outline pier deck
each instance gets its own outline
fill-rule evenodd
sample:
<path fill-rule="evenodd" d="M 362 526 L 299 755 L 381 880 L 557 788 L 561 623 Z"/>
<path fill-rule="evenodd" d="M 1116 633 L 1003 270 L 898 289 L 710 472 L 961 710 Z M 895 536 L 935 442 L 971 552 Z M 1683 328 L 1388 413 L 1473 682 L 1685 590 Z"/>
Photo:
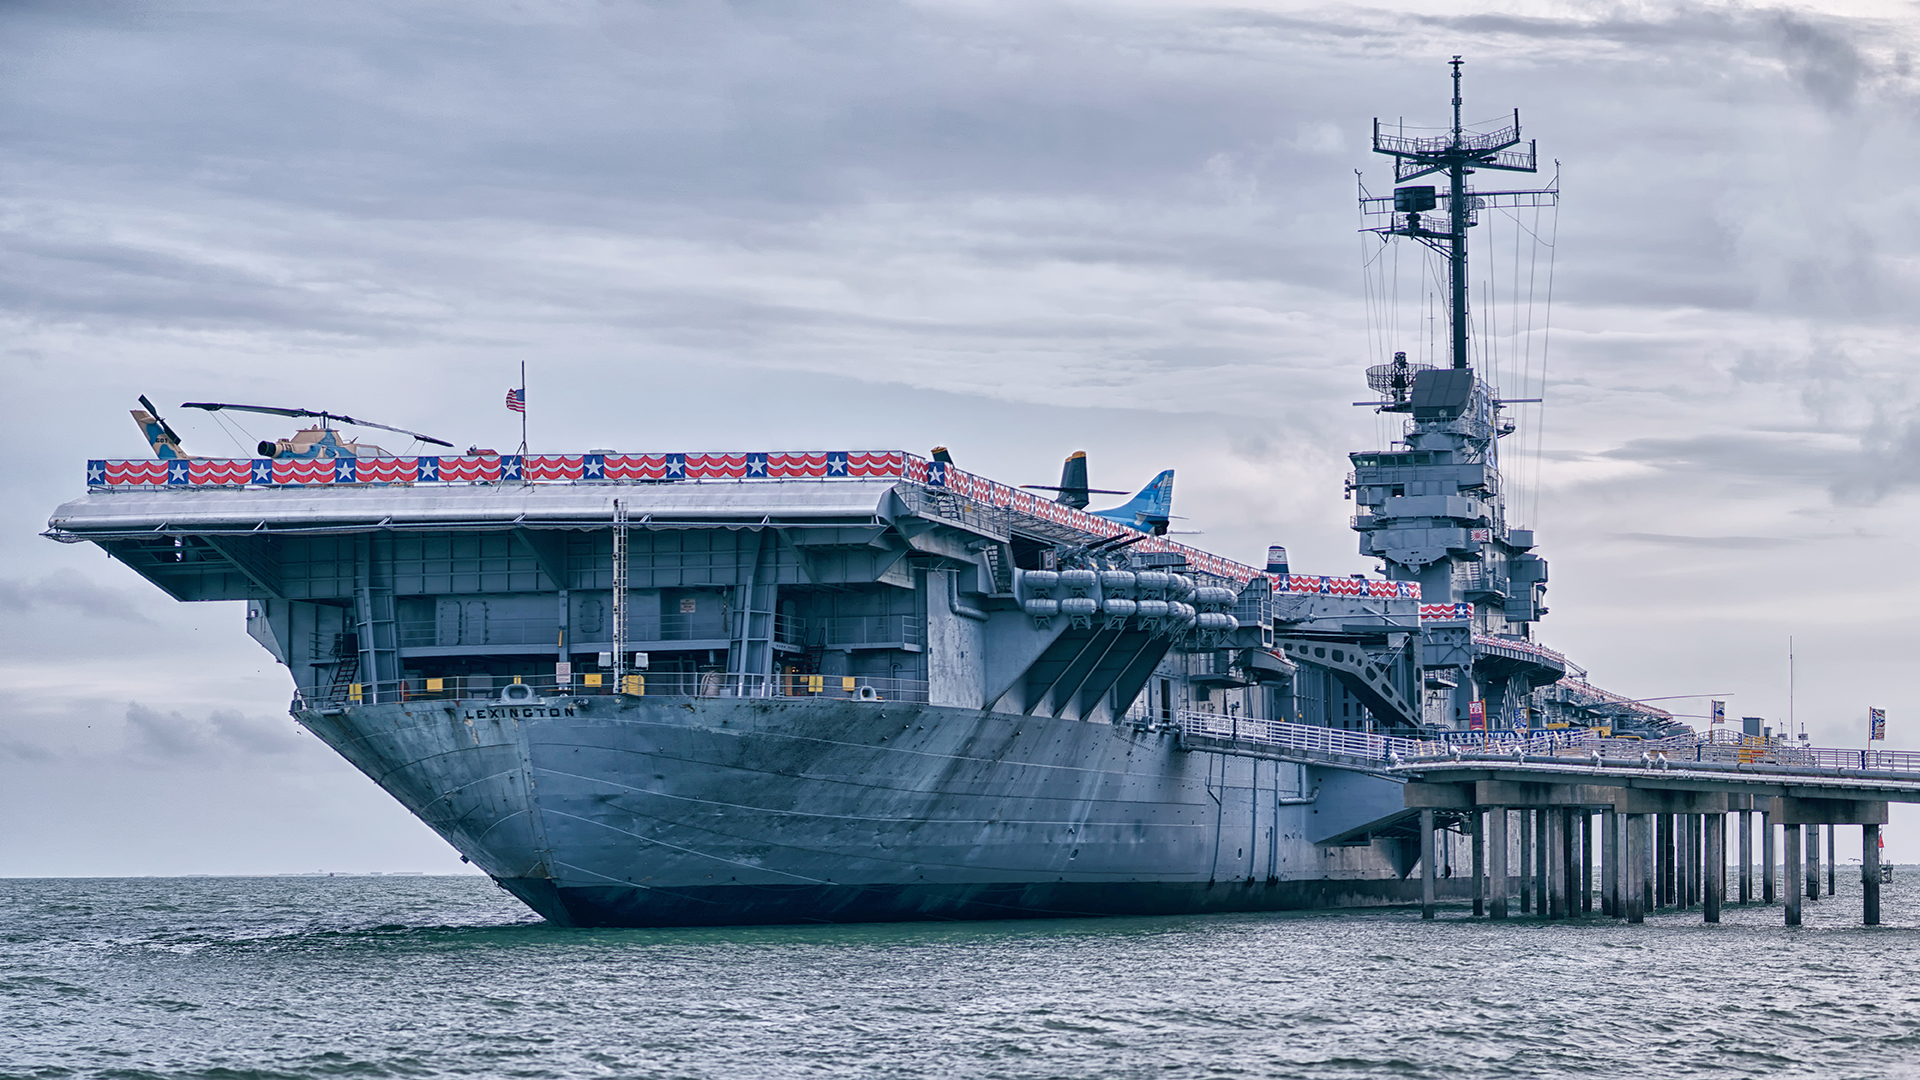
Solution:
<path fill-rule="evenodd" d="M 1879 833 L 1891 802 L 1920 802 L 1920 755 L 1899 751 L 1860 751 L 1707 739 L 1646 743 L 1555 734 L 1479 745 L 1388 737 L 1287 723 L 1190 712 L 1180 716 L 1181 746 L 1187 750 L 1292 760 L 1363 771 L 1404 781 L 1402 823 L 1417 823 L 1425 918 L 1435 917 L 1435 830 L 1458 827 L 1472 839 L 1476 913 L 1506 919 L 1514 881 L 1521 883 L 1522 911 L 1535 904 L 1544 918 L 1559 918 L 1593 910 L 1637 924 L 1651 910 L 1701 908 L 1705 922 L 1718 922 L 1727 899 L 1727 816 L 1736 815 L 1738 903 L 1753 902 L 1752 819 L 1761 819 L 1762 903 L 1775 901 L 1775 828 L 1780 829 L 1785 924 L 1801 924 L 1804 899 L 1820 898 L 1818 829 L 1827 827 L 1830 865 L 1837 825 L 1858 825 L 1862 831 L 1863 923 L 1879 923 Z M 1516 853 L 1508 838 L 1512 814 L 1520 813 L 1522 843 Z M 1594 854 L 1599 855 L 1599 889 L 1594 889 Z M 1509 874 L 1509 857 L 1518 854 L 1518 874 Z"/>
<path fill-rule="evenodd" d="M 1920 772 L 1734 762 L 1693 762 L 1679 768 L 1661 757 L 1634 764 L 1609 760 L 1595 750 L 1585 762 L 1559 757 L 1468 755 L 1463 752 L 1397 764 L 1392 771 L 1406 779 L 1405 802 L 1427 826 L 1438 809 L 1469 817 L 1477 848 L 1483 830 L 1491 835 L 1492 881 L 1506 882 L 1507 820 L 1512 811 L 1533 815 L 1540 842 L 1522 879 L 1539 882 L 1547 918 L 1592 908 L 1591 866 L 1596 849 L 1601 861 L 1600 909 L 1606 914 L 1640 923 L 1649 909 L 1700 907 L 1706 922 L 1718 922 L 1726 899 L 1726 835 L 1729 814 L 1737 814 L 1743 902 L 1751 899 L 1751 817 L 1759 813 L 1767 856 L 1764 874 L 1772 886 L 1772 829 L 1781 828 L 1784 852 L 1786 925 L 1800 925 L 1803 898 L 1819 898 L 1818 830 L 1843 825 L 1860 825 L 1862 832 L 1863 923 L 1879 923 L 1879 833 L 1890 802 L 1920 802 Z M 1492 917 L 1506 917 L 1506 896 L 1494 896 Z M 1814 829 L 1806 844 L 1803 879 L 1802 831 Z"/>

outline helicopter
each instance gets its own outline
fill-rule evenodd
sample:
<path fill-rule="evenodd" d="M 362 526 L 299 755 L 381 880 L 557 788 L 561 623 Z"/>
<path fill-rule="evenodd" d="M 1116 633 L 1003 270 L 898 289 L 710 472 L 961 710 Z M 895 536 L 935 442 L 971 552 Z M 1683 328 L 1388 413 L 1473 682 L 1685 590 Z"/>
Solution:
<path fill-rule="evenodd" d="M 211 402 L 187 402 L 180 406 L 213 412 L 229 410 L 297 418 L 317 418 L 318 426 L 303 428 L 289 438 L 259 441 L 255 451 L 262 459 L 309 460 L 393 456 L 378 446 L 341 438 L 334 424 L 383 429 L 406 435 L 429 444 L 452 448 L 452 443 L 409 430 L 324 411 Z M 191 457 L 183 453 L 180 439 L 144 394 L 138 399 L 143 407 L 132 414 L 157 456 L 163 459 L 178 459 Z"/>

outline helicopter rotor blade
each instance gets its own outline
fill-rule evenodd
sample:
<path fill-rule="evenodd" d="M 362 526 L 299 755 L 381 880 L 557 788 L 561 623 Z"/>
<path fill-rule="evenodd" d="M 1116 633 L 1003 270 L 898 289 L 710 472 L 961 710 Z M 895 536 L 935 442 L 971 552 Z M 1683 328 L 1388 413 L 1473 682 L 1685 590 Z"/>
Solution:
<path fill-rule="evenodd" d="M 408 435 L 423 442 L 451 448 L 452 443 L 405 429 L 379 423 L 363 421 L 348 416 L 313 410 L 206 402 L 187 402 L 182 406 L 214 411 L 227 409 L 298 418 L 309 417 L 356 426 L 375 428 Z"/>
<path fill-rule="evenodd" d="M 178 445 L 181 439 L 146 396 L 142 394 L 138 398 L 143 408 L 154 417 L 155 421 L 161 426 L 163 432 Z"/>
<path fill-rule="evenodd" d="M 181 406 L 211 411 L 227 409 L 298 418 L 303 417 L 329 417 L 327 413 L 309 410 L 224 403 L 202 402 L 186 402 Z"/>
<path fill-rule="evenodd" d="M 382 429 L 408 435 L 423 442 L 451 448 L 454 444 L 409 430 L 383 424 L 358 420 L 347 416 L 334 415 L 330 418 L 341 423 L 358 426 Z"/>

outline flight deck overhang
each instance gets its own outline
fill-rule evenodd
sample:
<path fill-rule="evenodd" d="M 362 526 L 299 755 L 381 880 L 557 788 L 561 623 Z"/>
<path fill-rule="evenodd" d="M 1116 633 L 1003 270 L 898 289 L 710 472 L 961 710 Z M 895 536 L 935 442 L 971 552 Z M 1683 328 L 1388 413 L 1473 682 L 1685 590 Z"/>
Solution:
<path fill-rule="evenodd" d="M 833 482 L 687 483 L 664 485 L 571 484 L 266 488 L 149 489 L 97 491 L 62 505 L 49 520 L 49 536 L 74 541 L 170 534 L 361 532 L 386 529 L 607 528 L 618 499 L 633 527 L 781 527 L 885 525 L 888 520 L 894 480 L 858 480 Z"/>
<path fill-rule="evenodd" d="M 1188 570 L 1245 585 L 1262 571 L 958 469 L 901 451 L 774 451 L 734 452 L 338 458 L 314 461 L 226 459 L 98 459 L 87 462 L 88 496 L 60 508 L 46 535 L 67 542 L 139 535 L 190 535 L 234 530 L 252 532 L 595 528 L 611 522 L 613 498 L 620 497 L 632 527 L 840 528 L 858 522 L 894 525 L 904 514 L 1000 541 L 1017 532 L 1044 543 L 1076 547 L 1101 540 L 1128 539 L 1129 553 L 1171 556 Z"/>

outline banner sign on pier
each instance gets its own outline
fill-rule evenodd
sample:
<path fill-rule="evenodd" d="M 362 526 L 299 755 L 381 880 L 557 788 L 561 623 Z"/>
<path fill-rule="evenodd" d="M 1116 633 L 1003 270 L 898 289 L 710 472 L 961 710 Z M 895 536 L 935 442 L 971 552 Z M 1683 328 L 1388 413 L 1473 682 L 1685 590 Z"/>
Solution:
<path fill-rule="evenodd" d="M 1870 741 L 1884 741 L 1886 737 L 1886 713 L 1884 708 L 1869 708 Z"/>

